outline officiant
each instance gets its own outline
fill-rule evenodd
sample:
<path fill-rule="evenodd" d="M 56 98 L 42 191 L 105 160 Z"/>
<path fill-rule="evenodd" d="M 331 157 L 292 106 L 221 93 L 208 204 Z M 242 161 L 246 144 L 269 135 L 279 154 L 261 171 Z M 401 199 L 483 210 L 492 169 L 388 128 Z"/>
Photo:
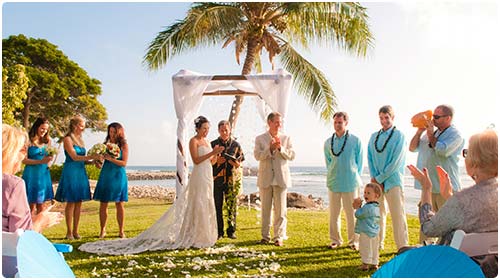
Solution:
<path fill-rule="evenodd" d="M 214 182 L 214 199 L 216 210 L 218 233 L 218 239 L 224 237 L 224 229 L 223 206 L 225 201 L 227 212 L 227 222 L 228 224 L 226 232 L 228 237 L 232 239 L 237 239 L 235 234 L 236 228 L 237 202 L 237 197 L 242 187 L 242 172 L 241 163 L 245 159 L 240 145 L 231 135 L 231 125 L 229 121 L 223 120 L 218 123 L 219 138 L 211 142 L 211 146 L 219 145 L 225 147 L 224 151 L 216 157 L 216 160 L 212 161 Z"/>

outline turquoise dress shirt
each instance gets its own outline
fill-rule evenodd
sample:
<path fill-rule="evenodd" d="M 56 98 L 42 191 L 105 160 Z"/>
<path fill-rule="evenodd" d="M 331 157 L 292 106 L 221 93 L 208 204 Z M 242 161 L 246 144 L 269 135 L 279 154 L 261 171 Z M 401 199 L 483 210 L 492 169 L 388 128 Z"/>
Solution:
<path fill-rule="evenodd" d="M 438 130 L 435 135 L 438 139 L 434 148 L 428 148 L 433 151 L 431 154 L 426 167 L 428 168 L 429 175 L 433 186 L 432 193 L 440 193 L 440 184 L 436 169 L 438 165 L 444 168 L 447 172 L 451 180 L 453 189 L 455 191 L 460 191 L 461 189 L 459 170 L 458 164 L 465 141 L 464 139 L 453 124 L 442 132 Z"/>
<path fill-rule="evenodd" d="M 355 213 L 356 220 L 355 227 L 355 233 L 363 233 L 367 235 L 371 238 L 375 237 L 379 234 L 380 226 L 380 210 L 378 202 L 369 202 L 362 207 L 356 210 Z"/>
<path fill-rule="evenodd" d="M 404 174 L 406 151 L 405 137 L 401 131 L 393 127 L 385 131 L 381 131 L 377 144 L 378 149 L 381 150 L 392 131 L 394 130 L 394 132 L 386 147 L 381 153 L 377 152 L 374 145 L 378 132 L 373 133 L 369 141 L 368 148 L 368 165 L 371 178 L 375 178 L 377 182 L 384 184 L 384 193 L 395 187 L 403 187 L 404 181 Z"/>
<path fill-rule="evenodd" d="M 420 169 L 421 171 L 424 168 L 428 167 L 428 162 L 430 158 L 433 151 L 433 149 L 429 148 L 429 141 L 427 136 L 424 132 L 419 141 L 419 145 L 418 146 L 414 152 L 418 152 L 416 167 Z M 420 190 L 423 188 L 418 180 L 414 180 L 414 188 Z"/>
<path fill-rule="evenodd" d="M 363 151 L 361 142 L 358 137 L 349 133 L 343 152 L 338 156 L 334 156 L 331 149 L 332 137 L 335 137 L 333 148 L 335 153 L 338 154 L 341 150 L 346 138 L 346 133 L 338 138 L 335 132 L 334 135 L 326 140 L 324 146 L 324 152 L 327 171 L 327 186 L 330 191 L 335 192 L 353 192 L 362 185 L 361 177 L 363 166 Z"/>

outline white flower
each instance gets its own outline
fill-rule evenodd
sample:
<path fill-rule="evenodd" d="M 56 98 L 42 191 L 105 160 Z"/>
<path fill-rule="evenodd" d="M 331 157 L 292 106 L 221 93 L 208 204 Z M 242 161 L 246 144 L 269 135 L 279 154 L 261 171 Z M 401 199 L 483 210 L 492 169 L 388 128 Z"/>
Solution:
<path fill-rule="evenodd" d="M 269 267 L 270 270 L 275 272 L 279 272 L 278 271 L 280 268 L 281 267 L 280 264 L 279 264 L 275 262 L 274 262 L 270 264 Z"/>

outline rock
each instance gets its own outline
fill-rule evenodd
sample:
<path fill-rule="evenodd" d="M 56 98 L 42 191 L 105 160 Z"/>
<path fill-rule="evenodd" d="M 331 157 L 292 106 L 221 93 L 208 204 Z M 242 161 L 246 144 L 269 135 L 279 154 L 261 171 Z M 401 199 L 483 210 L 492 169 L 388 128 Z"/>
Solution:
<path fill-rule="evenodd" d="M 287 208 L 312 209 L 323 209 L 323 200 L 320 198 L 315 198 L 311 196 L 313 195 L 306 196 L 302 194 L 294 192 L 288 192 L 287 195 Z M 248 195 L 243 194 L 238 197 L 238 205 L 243 206 L 260 207 L 260 200 L 258 203 L 257 200 L 259 197 L 259 193 L 255 192 Z"/>
<path fill-rule="evenodd" d="M 257 176 L 258 170 L 258 168 L 256 167 L 245 167 L 244 165 L 243 170 L 243 176 Z"/>
<path fill-rule="evenodd" d="M 174 171 L 161 171 L 157 172 L 157 171 L 153 172 L 141 171 L 135 171 L 133 172 L 127 172 L 127 177 L 129 181 L 138 180 L 156 180 L 175 179 L 176 177 L 176 172 Z"/>

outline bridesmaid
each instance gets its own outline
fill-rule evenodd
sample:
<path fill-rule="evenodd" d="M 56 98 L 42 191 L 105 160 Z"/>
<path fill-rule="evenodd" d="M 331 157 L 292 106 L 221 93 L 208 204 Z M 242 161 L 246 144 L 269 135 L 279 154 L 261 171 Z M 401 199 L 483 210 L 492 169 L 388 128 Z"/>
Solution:
<path fill-rule="evenodd" d="M 48 155 L 47 150 L 51 143 L 48 131 L 49 131 L 49 123 L 47 118 L 39 117 L 33 124 L 29 132 L 30 145 L 27 152 L 27 157 L 22 161 L 25 165 L 24 171 L 22 177 L 25 180 L 27 197 L 31 212 L 32 214 L 41 213 L 44 209 L 44 202 L 52 200 L 54 197 L 51 178 L 48 164 L 54 157 Z"/>
<path fill-rule="evenodd" d="M 126 174 L 125 167 L 127 163 L 129 150 L 125 135 L 124 130 L 121 124 L 115 122 L 108 125 L 107 134 L 104 144 L 112 143 L 117 145 L 120 149 L 120 154 L 117 159 L 108 154 L 104 156 L 105 161 L 102 168 L 94 193 L 93 199 L 100 202 L 100 233 L 99 238 L 104 238 L 106 234 L 106 224 L 108 216 L 108 202 L 115 202 L 116 210 L 116 216 L 119 228 L 119 238 L 125 238 L 124 227 L 125 212 L 124 203 L 128 201 L 128 180 Z"/>
<path fill-rule="evenodd" d="M 95 160 L 99 160 L 103 157 L 98 155 L 89 156 L 85 156 L 86 152 L 82 138 L 82 134 L 85 128 L 85 120 L 79 116 L 75 116 L 70 121 L 69 130 L 63 139 L 64 148 L 66 159 L 63 168 L 62 173 L 56 193 L 55 199 L 60 202 L 66 202 L 65 215 L 67 230 L 66 239 L 80 239 L 78 232 L 78 228 L 80 217 L 82 201 L 87 201 L 91 199 L 90 187 L 88 178 L 84 164 Z"/>

